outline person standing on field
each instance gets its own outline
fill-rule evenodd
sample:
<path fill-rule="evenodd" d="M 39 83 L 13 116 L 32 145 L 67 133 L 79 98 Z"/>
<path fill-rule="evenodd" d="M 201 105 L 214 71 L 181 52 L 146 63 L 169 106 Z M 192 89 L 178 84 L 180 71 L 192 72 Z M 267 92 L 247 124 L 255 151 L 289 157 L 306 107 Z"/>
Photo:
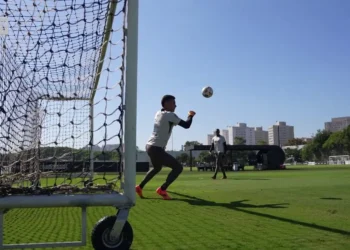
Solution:
<path fill-rule="evenodd" d="M 143 194 L 142 192 L 144 187 L 154 176 L 160 172 L 163 166 L 166 166 L 172 169 L 163 185 L 159 187 L 156 191 L 157 194 L 163 197 L 163 199 L 167 200 L 171 199 L 166 190 L 177 178 L 183 170 L 183 166 L 172 156 L 165 151 L 165 148 L 171 135 L 174 126 L 178 125 L 186 129 L 191 128 L 192 120 L 196 113 L 193 111 L 189 111 L 187 120 L 185 121 L 181 119 L 174 113 L 176 106 L 175 97 L 171 95 L 164 95 L 161 101 L 162 109 L 156 112 L 153 131 L 146 145 L 146 151 L 150 159 L 154 169 L 149 170 L 140 184 L 136 186 L 136 193 L 143 199 Z"/>
<path fill-rule="evenodd" d="M 227 149 L 226 141 L 224 137 L 225 136 L 220 135 L 220 130 L 218 129 L 216 129 L 214 137 L 212 138 L 212 142 L 211 147 L 209 151 L 211 154 L 214 149 L 214 151 L 216 159 L 216 166 L 214 176 L 211 178 L 215 180 L 219 169 L 220 168 L 223 174 L 223 178 L 221 179 L 227 179 L 227 177 L 225 171 L 223 167 L 223 160 L 225 156 Z"/>

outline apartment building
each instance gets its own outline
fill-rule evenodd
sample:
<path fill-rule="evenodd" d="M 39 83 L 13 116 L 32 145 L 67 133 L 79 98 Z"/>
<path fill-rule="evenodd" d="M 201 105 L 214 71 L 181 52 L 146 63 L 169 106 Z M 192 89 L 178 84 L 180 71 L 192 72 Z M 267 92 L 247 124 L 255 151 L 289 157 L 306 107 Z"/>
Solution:
<path fill-rule="evenodd" d="M 294 138 L 294 126 L 287 125 L 286 122 L 282 121 L 280 121 L 268 128 L 268 134 L 269 144 L 272 145 L 277 145 L 284 146 L 288 141 L 289 140 Z"/>
<path fill-rule="evenodd" d="M 255 127 L 255 144 L 257 144 L 262 141 L 264 141 L 267 145 L 269 141 L 268 135 L 268 131 L 264 131 L 262 127 Z"/>
<path fill-rule="evenodd" d="M 215 135 L 213 134 L 208 134 L 207 137 L 207 145 L 211 145 L 213 136 Z"/>
<path fill-rule="evenodd" d="M 241 137 L 245 139 L 246 143 L 246 145 L 254 145 L 255 143 L 255 132 L 254 128 L 250 127 L 249 126 L 248 128 L 246 123 L 237 123 L 237 126 L 228 126 L 228 141 L 230 145 L 234 145 L 235 136 L 236 137 Z"/>
<path fill-rule="evenodd" d="M 336 118 L 332 118 L 330 122 L 325 122 L 325 130 L 332 132 L 335 132 L 340 131 L 346 128 L 350 125 L 350 117 L 338 117 Z"/>
<path fill-rule="evenodd" d="M 227 144 L 229 144 L 229 133 L 228 129 L 221 129 L 220 134 L 221 132 L 221 134 L 225 139 Z"/>

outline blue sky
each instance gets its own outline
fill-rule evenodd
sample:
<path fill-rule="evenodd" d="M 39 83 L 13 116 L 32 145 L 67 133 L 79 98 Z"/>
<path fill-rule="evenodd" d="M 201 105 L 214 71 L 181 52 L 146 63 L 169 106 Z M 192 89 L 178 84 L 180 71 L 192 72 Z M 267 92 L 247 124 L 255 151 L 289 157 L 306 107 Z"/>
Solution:
<path fill-rule="evenodd" d="M 152 131 L 155 112 L 160 108 L 160 99 L 165 94 L 175 94 L 178 106 L 176 113 L 185 120 L 190 109 L 197 111 L 191 128 L 187 130 L 177 126 L 173 131 L 173 149 L 178 149 L 188 140 L 196 140 L 205 143 L 207 134 L 212 132 L 216 128 L 225 128 L 238 122 L 246 122 L 249 127 L 262 126 L 265 130 L 279 119 L 295 126 L 295 137 L 309 136 L 318 129 L 324 127 L 324 123 L 333 117 L 350 115 L 350 1 L 344 0 L 296 0 L 221 0 L 217 1 L 197 0 L 164 1 L 158 0 L 145 1 L 141 0 L 139 12 L 138 108 L 137 145 L 143 149 Z M 207 85 L 213 86 L 214 96 L 207 100 L 201 96 L 201 88 Z M 172 142 L 170 138 L 167 149 L 172 149 Z"/>

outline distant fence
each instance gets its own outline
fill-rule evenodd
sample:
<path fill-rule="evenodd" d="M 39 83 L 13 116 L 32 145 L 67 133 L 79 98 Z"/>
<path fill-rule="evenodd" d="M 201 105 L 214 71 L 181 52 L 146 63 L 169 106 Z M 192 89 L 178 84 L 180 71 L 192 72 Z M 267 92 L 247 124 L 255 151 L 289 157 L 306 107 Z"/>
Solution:
<path fill-rule="evenodd" d="M 329 161 L 324 161 L 322 162 L 308 162 L 307 165 L 350 165 L 350 161 L 337 162 Z"/>
<path fill-rule="evenodd" d="M 46 161 L 40 163 L 39 168 L 42 171 L 49 171 L 70 173 L 83 172 L 90 172 L 90 162 L 85 161 L 77 161 L 71 162 L 67 161 L 63 162 Z M 120 172 L 120 163 L 113 161 L 94 161 L 93 164 L 94 172 Z M 5 166 L 1 166 L 1 174 L 10 173 L 17 173 L 24 169 L 28 173 L 34 171 L 34 166 L 30 163 L 23 163 L 19 162 L 11 166 L 6 166 L 6 164 L 2 164 Z M 147 172 L 149 169 L 149 162 L 136 162 L 136 172 Z"/>

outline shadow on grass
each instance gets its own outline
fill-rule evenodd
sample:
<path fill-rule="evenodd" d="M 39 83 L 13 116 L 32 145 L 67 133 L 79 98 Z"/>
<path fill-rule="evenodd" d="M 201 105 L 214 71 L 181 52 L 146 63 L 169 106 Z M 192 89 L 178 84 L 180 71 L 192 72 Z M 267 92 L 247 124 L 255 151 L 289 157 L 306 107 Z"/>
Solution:
<path fill-rule="evenodd" d="M 244 181 L 249 180 L 260 181 L 269 180 L 271 179 L 259 178 L 246 178 L 242 177 L 244 178 L 228 178 L 231 180 L 240 180 Z"/>
<path fill-rule="evenodd" d="M 224 207 L 230 209 L 251 208 L 276 208 L 274 209 L 282 208 L 286 208 L 286 205 L 289 205 L 289 203 L 269 204 L 259 205 L 255 205 L 246 203 L 244 203 L 250 201 L 248 200 L 241 200 L 228 203 L 218 203 L 206 200 L 191 196 L 174 192 L 169 191 L 167 192 L 180 197 L 182 198 L 172 198 L 172 200 L 179 201 L 183 201 L 189 203 L 190 205 L 207 206 L 217 206 Z"/>
<path fill-rule="evenodd" d="M 311 228 L 347 236 L 350 236 L 350 231 L 348 231 L 317 225 L 312 223 L 308 223 L 286 218 L 276 216 L 257 212 L 243 209 L 246 208 L 286 208 L 285 204 L 286 205 L 290 205 L 287 203 L 275 204 L 255 205 L 243 203 L 249 200 L 242 200 L 229 203 L 218 203 L 206 200 L 191 196 L 175 192 L 167 192 L 176 195 L 182 198 L 172 198 L 175 200 L 187 202 L 191 205 L 206 206 L 218 206 L 253 215 L 266 218 L 284 222 Z"/>
<path fill-rule="evenodd" d="M 319 199 L 326 200 L 342 200 L 342 198 L 330 197 L 323 197 L 325 198 L 321 198 Z"/>

